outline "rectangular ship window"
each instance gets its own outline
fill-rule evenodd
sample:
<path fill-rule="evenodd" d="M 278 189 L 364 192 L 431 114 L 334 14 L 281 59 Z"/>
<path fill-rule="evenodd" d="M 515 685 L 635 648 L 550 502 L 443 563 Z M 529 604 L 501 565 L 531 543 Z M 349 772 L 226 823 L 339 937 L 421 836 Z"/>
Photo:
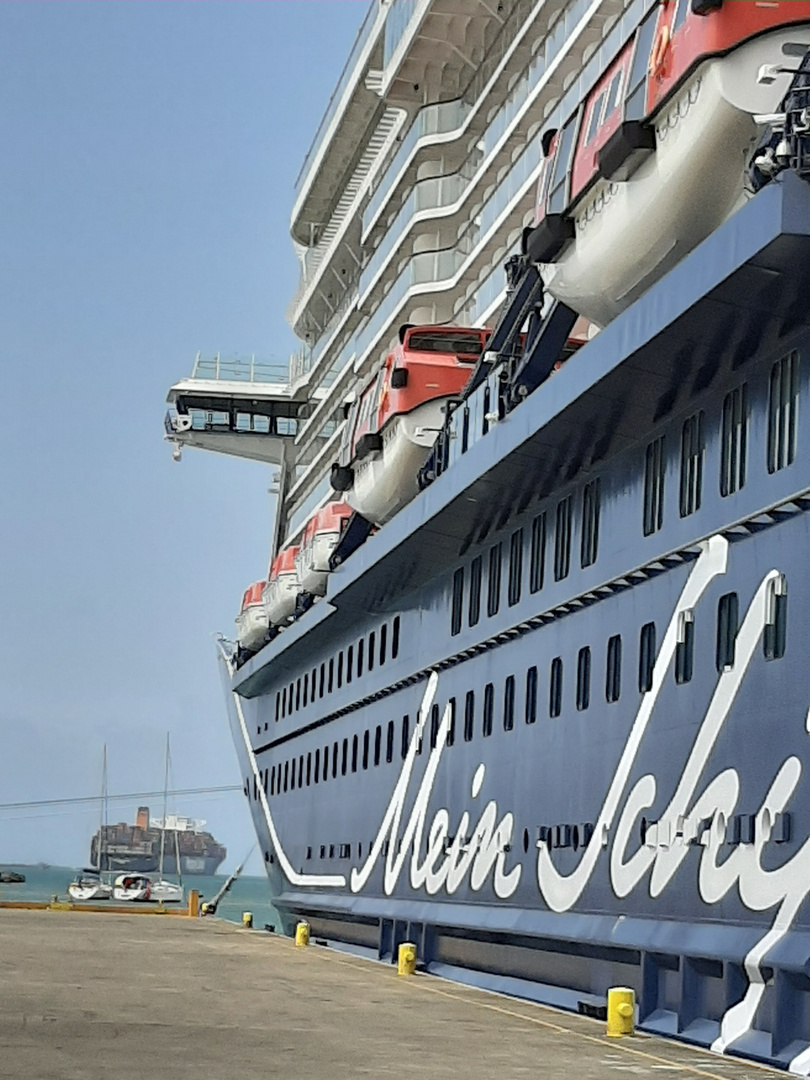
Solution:
<path fill-rule="evenodd" d="M 453 581 L 451 617 L 451 635 L 454 636 L 460 634 L 462 623 L 463 595 L 464 585 L 464 567 L 455 570 Z"/>
<path fill-rule="evenodd" d="M 484 737 L 488 737 L 492 735 L 494 704 L 494 686 L 491 682 L 485 685 L 484 696 L 482 733 Z"/>
<path fill-rule="evenodd" d="M 794 351 L 774 365 L 770 376 L 768 428 L 768 472 L 773 473 L 792 464 L 795 458 L 796 450 L 799 395 L 799 353 Z"/>
<path fill-rule="evenodd" d="M 718 674 L 733 667 L 735 661 L 736 641 L 739 623 L 739 613 L 738 594 L 730 593 L 721 597 L 718 603 L 717 638 L 716 651 L 716 665 Z"/>
<path fill-rule="evenodd" d="M 356 773 L 358 768 L 359 744 L 358 735 L 354 734 L 352 741 L 351 770 L 352 773 Z"/>
<path fill-rule="evenodd" d="M 475 697 L 473 690 L 467 692 L 465 699 L 464 736 L 464 740 L 468 742 L 472 741 L 474 733 Z"/>
<path fill-rule="evenodd" d="M 325 783 L 328 779 L 329 769 L 329 748 L 328 744 L 324 748 L 322 762 L 323 766 L 322 771 L 322 779 Z"/>
<path fill-rule="evenodd" d="M 280 712 L 281 696 L 279 691 L 277 691 L 275 697 L 275 722 L 279 721 L 280 716 Z"/>
<path fill-rule="evenodd" d="M 285 793 L 288 791 L 289 781 L 289 761 L 286 761 L 284 765 L 284 772 L 283 789 Z"/>
<path fill-rule="evenodd" d="M 656 649 L 656 633 L 655 624 L 651 622 L 646 624 L 641 628 L 639 654 L 639 691 L 643 693 L 650 691 L 652 688 Z"/>
<path fill-rule="evenodd" d="M 326 670 L 325 663 L 321 663 L 320 667 L 319 690 L 319 697 L 323 698 L 325 690 Z"/>
<path fill-rule="evenodd" d="M 312 769 L 312 753 L 308 751 L 306 761 L 306 780 L 305 782 L 307 787 L 311 785 Z"/>
<path fill-rule="evenodd" d="M 299 788 L 303 786 L 304 762 L 304 757 L 302 753 L 299 758 L 298 779 L 298 786 Z"/>
<path fill-rule="evenodd" d="M 362 766 L 363 770 L 367 770 L 369 766 L 370 733 L 365 729 L 363 737 L 363 747 Z"/>
<path fill-rule="evenodd" d="M 381 753 L 382 733 L 381 726 L 377 725 L 375 732 L 374 751 L 374 766 L 380 765 Z"/>
<path fill-rule="evenodd" d="M 522 581 L 523 539 L 524 534 L 522 527 L 513 533 L 510 540 L 510 555 L 508 589 L 508 606 L 514 606 L 520 601 Z"/>
<path fill-rule="evenodd" d="M 663 435 L 648 445 L 645 455 L 644 502 L 643 513 L 643 531 L 645 536 L 651 535 L 662 528 L 663 522 L 665 470 L 666 466 L 665 439 Z"/>
<path fill-rule="evenodd" d="M 600 480 L 596 479 L 585 485 L 583 492 L 582 509 L 581 566 L 585 568 L 595 563 L 598 553 L 600 510 Z"/>
<path fill-rule="evenodd" d="M 688 418 L 683 424 L 681 446 L 680 479 L 680 491 L 679 508 L 681 517 L 689 516 L 700 509 L 702 493 L 702 476 L 704 449 L 703 442 L 703 412 L 701 411 Z"/>
<path fill-rule="evenodd" d="M 451 697 L 448 703 L 450 711 L 449 724 L 446 740 L 446 746 L 449 747 L 453 746 L 455 741 L 456 713 L 456 697 Z"/>
<path fill-rule="evenodd" d="M 620 635 L 614 635 L 609 639 L 607 647 L 606 682 L 605 694 L 608 703 L 614 703 L 619 700 L 621 689 L 622 640 Z"/>
<path fill-rule="evenodd" d="M 527 670 L 526 683 L 525 724 L 535 724 L 537 717 L 537 702 L 538 670 L 536 666 L 532 666 Z"/>
<path fill-rule="evenodd" d="M 677 684 L 681 685 L 690 682 L 693 676 L 694 658 L 694 614 L 692 610 L 679 612 L 678 621 L 675 660 L 675 679 Z"/>
<path fill-rule="evenodd" d="M 554 573 L 555 581 L 560 581 L 568 576 L 570 565 L 571 534 L 572 526 L 572 497 L 569 495 L 558 503 L 556 513 L 555 550 Z"/>
<path fill-rule="evenodd" d="M 398 615 L 393 619 L 392 632 L 391 658 L 396 659 L 399 651 L 400 635 L 400 616 Z"/>
<path fill-rule="evenodd" d="M 747 441 L 749 417 L 747 395 L 747 383 L 743 384 L 727 394 L 724 400 L 722 418 L 720 491 L 723 498 L 736 492 L 744 487 L 746 480 L 747 456 Z"/>
<path fill-rule="evenodd" d="M 386 762 L 389 763 L 393 762 L 395 737 L 395 726 L 393 720 L 388 722 L 386 744 Z"/>
<path fill-rule="evenodd" d="M 348 739 L 344 738 L 342 742 L 341 763 L 341 775 L 345 776 L 348 769 Z"/>
<path fill-rule="evenodd" d="M 504 692 L 504 701 L 503 724 L 504 730 L 509 731 L 513 730 L 514 725 L 515 685 L 515 680 L 514 675 L 510 675 L 505 679 Z"/>
<path fill-rule="evenodd" d="M 780 659 L 785 655 L 786 647 L 787 613 L 787 584 L 785 576 L 780 574 L 769 583 L 766 604 L 766 621 L 763 637 L 763 648 L 765 659 L 770 660 Z"/>
<path fill-rule="evenodd" d="M 534 594 L 543 588 L 544 580 L 546 533 L 546 514 L 544 512 L 533 519 L 532 526 L 530 557 L 530 569 L 529 582 L 530 592 Z"/>
<path fill-rule="evenodd" d="M 314 769 L 313 773 L 314 783 L 317 784 L 319 783 L 320 775 L 320 749 L 316 749 L 314 757 Z"/>
<path fill-rule="evenodd" d="M 341 650 L 338 655 L 337 670 L 337 687 L 341 689 L 343 682 L 344 652 Z"/>
<path fill-rule="evenodd" d="M 549 702 L 549 714 L 551 718 L 557 718 L 561 715 L 562 703 L 563 663 L 561 658 L 559 656 L 552 661 L 551 668 Z"/>
<path fill-rule="evenodd" d="M 487 613 L 490 617 L 496 615 L 499 609 L 501 584 L 502 545 L 498 542 L 490 549 L 489 556 L 488 581 Z"/>
<path fill-rule="evenodd" d="M 328 674 L 328 683 L 327 692 L 332 694 L 334 683 L 334 669 L 335 665 L 333 657 L 329 659 Z"/>
<path fill-rule="evenodd" d="M 303 680 L 303 706 L 305 709 L 308 703 L 309 679 L 309 674 L 305 673 Z"/>
<path fill-rule="evenodd" d="M 276 767 L 274 764 L 271 769 L 271 777 L 270 792 L 271 796 L 275 796 L 276 784 Z"/>
<path fill-rule="evenodd" d="M 434 703 L 431 710 L 430 746 L 432 750 L 436 747 L 438 739 L 438 734 L 440 723 L 440 711 L 438 703 Z"/>
<path fill-rule="evenodd" d="M 296 789 L 296 762 L 293 758 L 291 762 L 290 777 L 290 790 L 293 791 Z"/>
<path fill-rule="evenodd" d="M 383 624 L 380 629 L 379 656 L 379 661 L 380 665 L 384 665 L 386 661 L 387 649 L 387 633 L 388 631 L 387 624 Z"/>
<path fill-rule="evenodd" d="M 401 756 L 404 761 L 406 759 L 409 747 L 409 716 L 405 715 L 402 720 L 401 735 Z"/>
<path fill-rule="evenodd" d="M 346 683 L 349 684 L 352 682 L 353 672 L 353 663 L 354 649 L 353 644 L 347 647 L 346 658 Z"/>
<path fill-rule="evenodd" d="M 470 587 L 468 616 L 469 626 L 472 627 L 478 623 L 480 616 L 480 608 L 482 577 L 482 558 L 479 554 L 472 562 L 470 568 Z"/>
<path fill-rule="evenodd" d="M 301 683 L 301 678 L 299 677 L 296 682 L 296 686 L 295 707 L 296 711 L 299 711 L 301 706 L 301 692 L 302 688 Z"/>
<path fill-rule="evenodd" d="M 369 635 L 368 641 L 367 668 L 368 672 L 372 671 L 374 667 L 375 655 L 375 644 L 376 634 L 373 630 Z"/>
<path fill-rule="evenodd" d="M 361 638 L 358 642 L 357 647 L 357 677 L 359 678 L 363 676 L 364 656 L 364 639 Z"/>
<path fill-rule="evenodd" d="M 584 647 L 579 650 L 577 664 L 576 705 L 578 711 L 584 711 L 589 707 L 590 697 L 591 653 L 590 647 Z"/>

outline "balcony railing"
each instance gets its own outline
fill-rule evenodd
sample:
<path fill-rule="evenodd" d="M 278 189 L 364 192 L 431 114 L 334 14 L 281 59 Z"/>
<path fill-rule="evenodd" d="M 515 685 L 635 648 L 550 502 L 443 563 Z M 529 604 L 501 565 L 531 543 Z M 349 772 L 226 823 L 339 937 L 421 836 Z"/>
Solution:
<path fill-rule="evenodd" d="M 337 84 L 331 96 L 327 107 L 295 182 L 295 191 L 298 193 L 308 172 L 310 164 L 316 157 L 326 132 L 336 112 L 355 70 L 359 58 L 370 37 L 377 19 L 378 0 L 372 0 Z"/>
<path fill-rule="evenodd" d="M 362 231 L 364 239 L 391 194 L 397 179 L 410 158 L 420 140 L 425 137 L 433 135 L 443 135 L 458 131 L 462 127 L 471 107 L 464 101 L 457 100 L 449 102 L 435 103 L 422 108 L 417 115 L 394 156 L 385 170 L 363 214 L 362 223 Z"/>
<path fill-rule="evenodd" d="M 193 379 L 238 382 L 255 382 L 287 385 L 289 378 L 289 364 L 271 363 L 256 361 L 255 357 L 245 358 L 236 357 L 223 359 L 219 353 L 212 357 L 204 357 L 198 352 L 191 377 Z"/>
<path fill-rule="evenodd" d="M 424 210 L 436 210 L 454 203 L 461 195 L 468 181 L 457 174 L 447 176 L 431 178 L 418 182 L 401 208 L 394 222 L 388 230 L 384 239 L 361 274 L 359 285 L 359 292 L 361 299 L 392 253 L 401 242 L 404 234 L 414 215 Z"/>
<path fill-rule="evenodd" d="M 400 42 L 407 31 L 420 0 L 391 0 L 385 27 L 384 52 L 383 66 L 387 67 Z"/>

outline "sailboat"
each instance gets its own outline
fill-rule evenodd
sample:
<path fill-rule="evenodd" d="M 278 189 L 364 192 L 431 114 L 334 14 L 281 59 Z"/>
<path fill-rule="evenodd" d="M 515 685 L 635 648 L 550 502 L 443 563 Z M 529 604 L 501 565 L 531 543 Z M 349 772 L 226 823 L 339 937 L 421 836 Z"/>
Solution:
<path fill-rule="evenodd" d="M 68 887 L 68 894 L 71 899 L 79 901 L 97 901 L 110 899 L 113 892 L 112 886 L 107 882 L 102 881 L 101 874 L 103 867 L 103 850 L 106 820 L 107 774 L 107 755 L 105 743 L 103 753 L 102 782 L 100 816 L 99 840 L 96 848 L 98 866 L 86 868 L 79 872 L 76 879 Z"/>
<path fill-rule="evenodd" d="M 170 740 L 167 732 L 166 741 L 163 808 L 163 816 L 161 824 L 161 838 L 158 874 L 158 880 L 153 880 L 148 875 L 133 873 L 123 874 L 116 878 L 113 894 L 114 898 L 121 901 L 175 903 L 181 903 L 185 897 L 181 878 L 180 884 L 163 879 L 166 833 L 168 788 L 170 760 Z M 175 846 L 178 876 L 180 876 L 180 857 L 176 829 L 175 832 Z"/>

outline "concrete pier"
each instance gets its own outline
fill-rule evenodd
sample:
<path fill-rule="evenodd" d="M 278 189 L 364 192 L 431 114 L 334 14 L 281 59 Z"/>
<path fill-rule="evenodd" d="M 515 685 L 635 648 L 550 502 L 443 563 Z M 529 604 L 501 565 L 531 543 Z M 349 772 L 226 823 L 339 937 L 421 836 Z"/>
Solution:
<path fill-rule="evenodd" d="M 161 1074 L 176 1080 L 221 1080 L 411 1077 L 427 1080 L 537 1077 L 603 1080 L 628 1071 L 645 1080 L 765 1080 L 785 1075 L 645 1035 L 608 1040 L 602 1023 L 423 976 L 397 978 L 396 969 L 316 946 L 296 949 L 292 941 L 212 920 L 145 918 L 129 915 L 3 910 L 0 921 L 0 1078 L 11 1080 L 98 1080 Z"/>

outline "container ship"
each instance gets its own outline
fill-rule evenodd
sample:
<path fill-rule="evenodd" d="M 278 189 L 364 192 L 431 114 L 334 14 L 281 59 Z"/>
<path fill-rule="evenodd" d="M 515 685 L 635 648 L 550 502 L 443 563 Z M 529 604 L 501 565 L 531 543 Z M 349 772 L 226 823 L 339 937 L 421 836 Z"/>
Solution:
<path fill-rule="evenodd" d="M 801 0 L 376 0 L 371 4 L 296 182 L 290 228 L 302 275 L 287 315 L 303 345 L 286 368 L 198 356 L 192 375 L 170 387 L 166 432 L 176 458 L 189 446 L 261 460 L 276 467 L 277 511 L 268 569 L 244 591 L 234 641 L 220 640 L 219 659 L 230 726 L 274 901 L 288 933 L 300 918 L 334 945 L 391 962 L 401 942 L 415 942 L 426 971 L 596 1016 L 614 984 L 634 988 L 640 1028 L 810 1075 L 810 693 L 806 555 L 810 557 L 810 73 L 810 4 Z"/>
<path fill-rule="evenodd" d="M 91 839 L 90 865 L 107 871 L 149 873 L 158 871 L 160 863 L 161 838 L 164 837 L 163 873 L 171 875 L 214 875 L 228 854 L 226 848 L 215 840 L 211 833 L 204 831 L 205 821 L 171 815 L 163 818 L 150 818 L 149 807 L 138 807 L 135 825 L 124 823 L 102 826 Z M 101 863 L 98 858 L 100 833 L 101 837 Z"/>

